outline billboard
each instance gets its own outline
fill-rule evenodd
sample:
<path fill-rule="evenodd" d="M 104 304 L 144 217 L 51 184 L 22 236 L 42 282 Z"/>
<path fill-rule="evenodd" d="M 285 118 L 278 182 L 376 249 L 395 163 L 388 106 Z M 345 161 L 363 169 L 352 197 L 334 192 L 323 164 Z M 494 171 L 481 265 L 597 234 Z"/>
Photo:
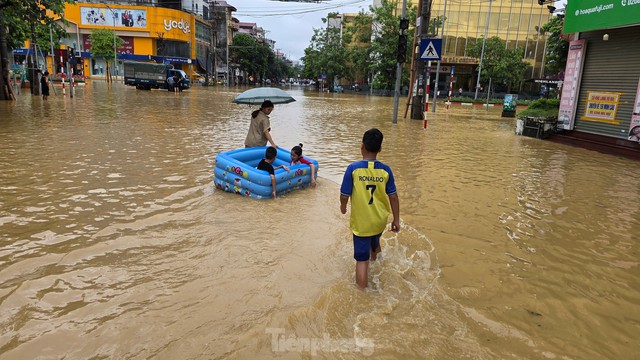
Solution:
<path fill-rule="evenodd" d="M 142 29 L 147 27 L 147 15 L 146 10 L 136 10 L 116 8 L 92 7 L 81 7 L 80 11 L 81 23 L 83 25 L 108 26 L 123 27 L 135 28 Z"/>
<path fill-rule="evenodd" d="M 617 27 L 636 24 L 640 24 L 640 0 L 568 0 L 565 10 L 564 34 Z"/>

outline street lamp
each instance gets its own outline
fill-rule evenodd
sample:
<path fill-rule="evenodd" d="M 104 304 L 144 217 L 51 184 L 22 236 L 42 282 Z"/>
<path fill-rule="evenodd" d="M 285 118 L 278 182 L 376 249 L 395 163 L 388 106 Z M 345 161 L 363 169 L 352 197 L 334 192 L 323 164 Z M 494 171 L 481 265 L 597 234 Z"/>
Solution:
<path fill-rule="evenodd" d="M 118 73 L 117 64 L 116 35 L 116 15 L 113 9 L 112 9 L 107 5 L 105 5 L 108 10 L 111 11 L 113 19 L 113 31 L 114 35 L 113 39 L 114 57 L 114 65 L 116 76 L 116 81 L 117 79 Z"/>
<path fill-rule="evenodd" d="M 492 3 L 491 0 L 489 0 L 489 6 L 487 18 L 486 23 L 485 33 L 483 39 L 479 64 L 476 86 L 474 99 L 478 99 L 478 93 L 480 86 L 480 79 L 482 68 L 485 49 L 486 39 L 488 34 L 489 24 L 491 13 L 491 8 Z M 488 89 L 488 92 L 490 92 L 490 89 Z"/>

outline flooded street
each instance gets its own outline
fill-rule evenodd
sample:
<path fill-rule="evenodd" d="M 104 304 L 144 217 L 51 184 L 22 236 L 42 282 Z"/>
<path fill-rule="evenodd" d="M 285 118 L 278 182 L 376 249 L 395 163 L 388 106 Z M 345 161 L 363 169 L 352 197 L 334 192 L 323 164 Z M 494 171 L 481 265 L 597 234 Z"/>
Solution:
<path fill-rule="evenodd" d="M 252 107 L 230 103 L 244 88 L 194 88 L 186 92 L 146 91 L 97 81 L 78 88 L 74 97 L 51 96 L 47 102 L 23 93 L 16 102 L 0 102 L 0 359 L 291 359 L 308 358 L 333 359 L 637 359 L 640 342 L 640 163 L 629 160 L 514 134 L 515 119 L 500 119 L 500 108 L 440 107 L 424 131 L 422 121 L 402 119 L 406 99 L 401 99 L 398 124 L 391 124 L 393 98 L 324 94 L 298 88 L 286 89 L 298 101 L 276 107 L 271 115 L 272 137 L 285 150 L 303 142 L 304 154 L 320 162 L 318 187 L 262 201 L 219 191 L 212 184 L 216 154 L 243 146 Z M 339 213 L 339 184 L 347 164 L 361 158 L 359 147 L 363 131 L 376 126 L 386 135 L 379 158 L 393 169 L 400 199 L 402 232 L 382 235 L 382 261 L 371 264 L 372 288 L 361 292 L 355 287 L 353 249 L 347 216 Z"/>

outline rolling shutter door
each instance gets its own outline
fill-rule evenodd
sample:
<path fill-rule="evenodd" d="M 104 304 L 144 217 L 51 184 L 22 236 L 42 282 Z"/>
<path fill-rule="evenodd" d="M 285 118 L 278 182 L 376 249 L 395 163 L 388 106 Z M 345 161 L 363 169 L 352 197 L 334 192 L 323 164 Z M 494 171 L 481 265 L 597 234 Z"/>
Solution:
<path fill-rule="evenodd" d="M 626 139 L 629 129 L 633 105 L 640 76 L 640 38 L 640 26 L 594 31 L 580 34 L 580 39 L 587 39 L 587 51 L 584 66 L 575 121 L 575 130 L 601 135 Z M 585 113 L 587 90 L 594 91 L 601 91 L 622 92 L 620 102 L 615 119 L 621 123 L 617 125 L 602 122 L 582 120 Z M 608 42 L 602 39 L 605 33 L 610 35 Z"/>

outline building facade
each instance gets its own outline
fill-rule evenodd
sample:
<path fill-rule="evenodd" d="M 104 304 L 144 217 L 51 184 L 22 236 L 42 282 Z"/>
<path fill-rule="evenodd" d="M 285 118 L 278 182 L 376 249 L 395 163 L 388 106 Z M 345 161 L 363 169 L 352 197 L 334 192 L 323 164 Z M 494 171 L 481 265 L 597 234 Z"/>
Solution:
<path fill-rule="evenodd" d="M 68 37 L 60 40 L 61 49 L 53 49 L 53 56 L 46 56 L 50 49 L 38 49 L 38 53 L 41 58 L 46 57 L 47 67 L 52 74 L 59 73 L 68 66 L 73 66 L 74 74 L 92 78 L 105 77 L 108 68 L 104 58 L 95 56 L 91 53 L 91 32 L 97 29 L 105 29 L 114 30 L 116 36 L 122 39 L 122 46 L 116 48 L 117 66 L 111 71 L 114 76 L 122 75 L 122 61 L 127 60 L 152 61 L 172 64 L 175 68 L 182 69 L 193 78 L 206 73 L 214 74 L 214 58 L 219 59 L 215 67 L 226 70 L 228 66 L 226 51 L 233 38 L 234 20 L 231 15 L 236 9 L 224 1 L 200 0 L 167 1 L 157 0 L 115 1 L 108 3 L 89 0 L 66 4 L 64 15 L 67 24 L 59 23 L 67 31 Z M 29 53 L 30 49 L 14 49 L 15 61 L 21 63 Z M 75 58 L 71 65 L 67 64 L 66 48 L 74 48 Z M 220 54 L 213 50 L 217 48 L 225 50 Z"/>
<path fill-rule="evenodd" d="M 564 30 L 565 34 L 572 34 L 564 77 L 558 121 L 558 127 L 564 131 L 553 138 L 574 144 L 640 159 L 640 60 L 640 43 L 637 38 L 640 33 L 640 1 L 569 0 L 566 7 Z"/>
<path fill-rule="evenodd" d="M 536 0 L 471 0 L 463 1 L 441 0 L 431 0 L 431 22 L 438 24 L 430 36 L 443 39 L 442 48 L 442 58 L 440 70 L 441 75 L 451 74 L 451 66 L 455 67 L 456 86 L 466 91 L 475 90 L 475 74 L 480 59 L 468 56 L 468 50 L 484 37 L 489 38 L 497 36 L 505 41 L 507 48 L 522 50 L 523 60 L 529 63 L 530 67 L 524 76 L 529 79 L 544 78 L 544 59 L 546 36 L 538 30 L 553 16 L 545 6 L 540 6 Z M 441 76 L 438 89 L 446 89 L 449 80 L 445 76 Z M 407 0 L 407 4 L 419 8 L 420 3 L 427 0 Z M 390 0 L 396 3 L 397 14 L 401 14 L 403 0 Z M 374 5 L 379 4 L 381 0 L 374 0 Z"/>

